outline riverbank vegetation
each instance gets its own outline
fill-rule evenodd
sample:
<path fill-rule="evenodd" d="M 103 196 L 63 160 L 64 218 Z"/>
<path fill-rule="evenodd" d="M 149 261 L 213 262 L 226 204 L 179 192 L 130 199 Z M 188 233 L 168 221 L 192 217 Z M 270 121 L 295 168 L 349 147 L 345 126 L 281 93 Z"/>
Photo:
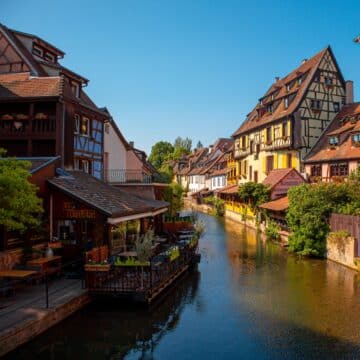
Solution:
<path fill-rule="evenodd" d="M 269 187 L 261 183 L 252 182 L 248 182 L 239 186 L 238 194 L 240 201 L 245 202 L 256 215 L 260 210 L 259 206 L 264 203 L 270 201 L 270 197 L 271 191 Z"/>
<path fill-rule="evenodd" d="M 347 182 L 339 184 L 331 183 L 309 184 L 305 184 L 291 188 L 288 193 L 289 201 L 289 206 L 286 217 L 289 226 L 292 233 L 289 237 L 289 250 L 301 255 L 305 255 L 321 257 L 325 256 L 326 246 L 326 239 L 330 230 L 328 220 L 331 213 L 336 213 L 350 215 L 360 215 L 360 173 L 358 170 L 356 174 L 352 174 Z"/>
<path fill-rule="evenodd" d="M 225 212 L 225 201 L 217 197 L 213 196 L 209 196 L 203 199 L 204 203 L 211 205 L 214 209 L 214 215 L 217 216 L 224 216 Z"/>

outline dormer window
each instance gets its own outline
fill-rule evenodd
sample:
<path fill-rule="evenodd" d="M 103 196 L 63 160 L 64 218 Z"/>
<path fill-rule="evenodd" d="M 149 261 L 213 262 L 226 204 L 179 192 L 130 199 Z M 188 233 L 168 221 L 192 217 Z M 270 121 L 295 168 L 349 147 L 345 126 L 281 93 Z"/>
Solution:
<path fill-rule="evenodd" d="M 71 90 L 74 95 L 78 98 L 80 97 L 80 88 L 79 84 L 75 82 L 71 82 Z"/>
<path fill-rule="evenodd" d="M 333 84 L 332 79 L 333 78 L 327 77 L 324 78 L 325 85 L 331 86 Z"/>
<path fill-rule="evenodd" d="M 333 146 L 337 146 L 339 143 L 339 137 L 337 136 L 331 136 L 329 139 L 329 144 Z"/>
<path fill-rule="evenodd" d="M 267 112 L 272 113 L 273 111 L 273 106 L 274 105 L 270 104 L 268 105 L 267 106 Z"/>
<path fill-rule="evenodd" d="M 273 102 L 274 98 L 274 94 L 271 94 L 271 99 Z"/>
<path fill-rule="evenodd" d="M 54 55 L 48 52 L 46 52 L 44 56 L 44 59 L 49 62 L 55 63 L 56 62 L 55 57 Z"/>
<path fill-rule="evenodd" d="M 33 44 L 33 46 L 32 53 L 37 56 L 42 57 L 43 57 L 43 49 L 35 44 Z"/>
<path fill-rule="evenodd" d="M 354 145 L 359 146 L 360 144 L 360 133 L 358 133 L 353 135 L 352 136 L 352 141 Z"/>
<path fill-rule="evenodd" d="M 321 108 L 321 102 L 320 100 L 312 99 L 311 102 L 311 108 L 315 110 L 320 110 Z"/>
<path fill-rule="evenodd" d="M 290 98 L 286 97 L 284 99 L 284 105 L 285 109 L 287 109 L 289 105 L 289 99 Z"/>
<path fill-rule="evenodd" d="M 291 87 L 290 84 L 287 84 L 286 87 L 286 91 L 290 91 Z"/>
<path fill-rule="evenodd" d="M 299 77 L 297 80 L 297 84 L 299 87 L 302 83 L 302 77 Z"/>

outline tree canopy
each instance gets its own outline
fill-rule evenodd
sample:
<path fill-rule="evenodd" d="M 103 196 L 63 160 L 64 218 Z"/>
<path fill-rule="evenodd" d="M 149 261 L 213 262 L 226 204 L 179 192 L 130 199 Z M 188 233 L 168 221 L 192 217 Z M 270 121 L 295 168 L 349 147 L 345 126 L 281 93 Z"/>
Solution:
<path fill-rule="evenodd" d="M 5 151 L 0 149 L 0 225 L 4 226 L 7 230 L 14 230 L 22 232 L 30 228 L 37 227 L 40 223 L 39 216 L 42 212 L 41 200 L 37 197 L 35 185 L 31 184 L 28 180 L 31 175 L 29 171 L 30 163 L 25 161 L 20 161 L 13 158 L 4 158 Z"/>
<path fill-rule="evenodd" d="M 174 151 L 174 146 L 170 143 L 166 141 L 160 141 L 155 144 L 152 147 L 151 153 L 149 157 L 149 160 L 154 167 L 158 170 L 161 168 L 164 162 L 169 160 Z"/>
<path fill-rule="evenodd" d="M 248 182 L 239 186 L 238 194 L 241 201 L 248 203 L 251 209 L 257 213 L 259 205 L 270 200 L 270 192 L 271 192 L 269 188 L 263 184 L 254 182 Z"/>

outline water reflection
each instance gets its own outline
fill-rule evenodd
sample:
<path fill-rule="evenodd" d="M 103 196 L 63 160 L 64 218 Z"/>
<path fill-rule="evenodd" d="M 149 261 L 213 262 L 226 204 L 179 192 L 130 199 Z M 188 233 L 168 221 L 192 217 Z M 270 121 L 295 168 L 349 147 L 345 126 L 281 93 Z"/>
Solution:
<path fill-rule="evenodd" d="M 7 357 L 12 360 L 36 357 L 38 359 L 70 359 L 75 358 L 100 359 L 106 358 L 111 359 L 136 358 L 153 359 L 152 355 L 165 334 L 175 331 L 185 307 L 195 300 L 201 273 L 195 270 L 182 278 L 175 288 L 170 289 L 171 295 L 165 296 L 161 298 L 149 308 L 131 306 L 125 303 L 121 304 L 117 301 L 103 301 L 90 305 L 59 325 Z M 196 302 L 197 310 L 201 312 L 202 306 L 201 302 Z"/>
<path fill-rule="evenodd" d="M 216 219 L 206 215 L 199 215 L 206 223 L 206 233 L 200 244 L 203 257 L 198 272 L 190 274 L 181 281 L 150 309 L 132 307 L 108 303 L 89 306 L 40 337 L 7 357 L 7 359 L 69 359 L 76 358 L 99 359 L 256 359 L 349 359 L 360 358 L 360 311 L 359 273 L 332 262 L 303 259 L 290 255 L 278 246 L 267 242 L 254 230 L 247 229 L 232 221 Z"/>

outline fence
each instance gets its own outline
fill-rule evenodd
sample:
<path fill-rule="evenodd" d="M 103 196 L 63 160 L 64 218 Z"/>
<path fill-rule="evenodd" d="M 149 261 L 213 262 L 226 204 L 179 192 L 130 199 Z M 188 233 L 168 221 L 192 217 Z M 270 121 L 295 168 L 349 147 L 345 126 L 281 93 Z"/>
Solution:
<path fill-rule="evenodd" d="M 344 230 L 348 232 L 351 236 L 355 238 L 355 256 L 359 256 L 360 252 L 360 216 L 345 215 L 332 213 L 330 217 L 330 228 L 332 232 Z"/>

